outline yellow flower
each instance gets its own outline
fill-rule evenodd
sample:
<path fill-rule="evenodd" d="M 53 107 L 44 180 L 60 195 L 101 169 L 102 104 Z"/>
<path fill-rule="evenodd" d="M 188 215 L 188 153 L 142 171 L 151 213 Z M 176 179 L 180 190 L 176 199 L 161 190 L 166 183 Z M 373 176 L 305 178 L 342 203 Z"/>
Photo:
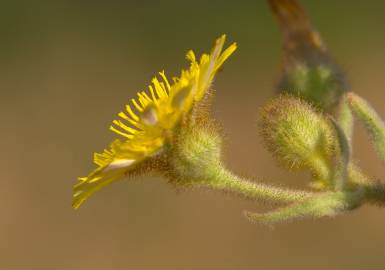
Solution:
<path fill-rule="evenodd" d="M 203 54 L 198 62 L 193 51 L 188 52 L 186 58 L 191 62 L 189 70 L 182 70 L 180 77 L 176 78 L 170 83 L 163 72 L 159 73 L 161 80 L 154 78 L 149 88 L 149 93 L 139 91 L 137 100 L 131 99 L 132 105 L 127 105 L 124 112 L 118 114 L 120 120 L 114 120 L 110 129 L 125 138 L 124 141 L 117 139 L 102 153 L 94 153 L 94 162 L 98 167 L 86 177 L 80 178 L 78 183 L 74 186 L 73 207 L 77 208 L 89 197 L 95 192 L 114 181 L 121 179 L 136 169 L 142 163 L 161 153 L 170 136 L 182 122 L 183 118 L 190 115 L 194 104 L 202 100 L 205 94 L 209 90 L 215 75 L 224 62 L 236 49 L 235 43 L 222 52 L 226 36 L 224 35 L 217 40 L 210 54 Z"/>

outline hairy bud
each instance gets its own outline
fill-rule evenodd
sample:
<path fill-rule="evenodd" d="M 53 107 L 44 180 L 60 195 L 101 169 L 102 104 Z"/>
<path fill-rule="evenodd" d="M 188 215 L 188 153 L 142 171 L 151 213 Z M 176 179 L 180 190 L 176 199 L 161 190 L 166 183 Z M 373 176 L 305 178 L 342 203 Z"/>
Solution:
<path fill-rule="evenodd" d="M 322 178 L 328 178 L 328 172 L 327 167 L 335 148 L 335 142 L 333 130 L 328 121 L 309 104 L 299 99 L 288 96 L 280 96 L 274 100 L 263 109 L 260 124 L 262 136 L 268 148 L 282 164 L 290 168 L 301 168 L 306 167 L 312 170 Z"/>
<path fill-rule="evenodd" d="M 189 184 L 195 181 L 201 181 L 204 179 L 211 178 L 207 176 L 211 174 L 216 174 L 221 162 L 221 144 L 222 140 L 220 135 L 217 132 L 215 128 L 210 125 L 204 127 L 200 125 L 199 126 L 191 127 L 180 134 L 175 145 L 174 145 L 169 157 L 170 161 L 169 162 L 170 166 L 169 170 L 171 173 L 171 179 L 181 184 Z"/>

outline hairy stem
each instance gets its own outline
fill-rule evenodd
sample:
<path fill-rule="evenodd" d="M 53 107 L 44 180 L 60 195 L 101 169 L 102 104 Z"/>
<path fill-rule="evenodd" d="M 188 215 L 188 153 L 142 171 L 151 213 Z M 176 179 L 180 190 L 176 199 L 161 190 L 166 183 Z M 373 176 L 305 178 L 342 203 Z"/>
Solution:
<path fill-rule="evenodd" d="M 348 93 L 348 100 L 351 108 L 356 117 L 363 123 L 372 141 L 374 147 L 377 152 L 379 157 L 385 162 L 385 125 L 382 119 L 366 100 L 353 93 Z"/>
<path fill-rule="evenodd" d="M 313 192 L 301 191 L 277 187 L 265 184 L 242 179 L 226 169 L 222 167 L 214 169 L 214 172 L 209 172 L 206 176 L 210 179 L 202 179 L 196 182 L 199 186 L 203 186 L 215 190 L 219 190 L 237 194 L 249 199 L 258 200 L 286 203 L 302 201 L 309 198 L 315 194 Z"/>
<path fill-rule="evenodd" d="M 364 173 L 361 170 L 355 163 L 351 162 L 348 167 L 347 174 L 349 182 L 350 182 L 355 185 L 361 186 L 365 186 L 371 183 L 372 182 L 369 176 L 368 176 Z"/>
<path fill-rule="evenodd" d="M 335 168 L 334 177 L 334 181 L 336 190 L 341 191 L 345 188 L 347 180 L 348 171 L 348 167 L 351 157 L 351 148 L 350 143 L 347 137 L 345 132 L 336 121 L 332 118 L 330 118 L 331 122 L 333 125 L 336 132 L 339 148 L 340 150 L 337 159 L 337 163 Z"/>
<path fill-rule="evenodd" d="M 385 184 L 380 182 L 375 182 L 373 183 L 368 183 L 365 185 L 363 185 L 366 201 L 372 204 L 375 204 L 381 206 L 385 206 Z"/>
<path fill-rule="evenodd" d="M 370 203 L 379 205 L 384 206 L 385 204 L 385 184 L 377 180 L 373 180 L 362 172 L 355 164 L 351 164 L 348 169 L 349 180 L 359 188 L 361 188 L 364 192 L 365 200 Z"/>
<path fill-rule="evenodd" d="M 352 142 L 354 123 L 353 115 L 348 103 L 347 100 L 346 96 L 344 96 L 341 101 L 339 109 L 338 122 L 349 142 L 349 143 L 353 143 Z"/>

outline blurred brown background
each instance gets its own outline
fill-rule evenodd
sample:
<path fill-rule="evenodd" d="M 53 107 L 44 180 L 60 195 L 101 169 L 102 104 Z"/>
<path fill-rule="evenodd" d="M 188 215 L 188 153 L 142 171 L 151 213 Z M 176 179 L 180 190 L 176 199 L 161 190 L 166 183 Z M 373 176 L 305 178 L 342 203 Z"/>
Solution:
<path fill-rule="evenodd" d="M 93 152 L 102 150 L 115 136 L 107 130 L 111 120 L 135 92 L 144 88 L 156 72 L 165 69 L 168 74 L 177 74 L 186 64 L 184 53 L 191 48 L 199 52 L 208 51 L 214 39 L 223 33 L 227 33 L 230 41 L 238 41 L 239 49 L 225 65 L 224 72 L 218 75 L 215 85 L 217 93 L 213 111 L 223 125 L 227 135 L 226 159 L 230 167 L 242 175 L 256 175 L 269 182 L 296 187 L 305 187 L 307 174 L 290 173 L 278 168 L 257 137 L 256 122 L 258 108 L 273 96 L 273 85 L 277 77 L 281 37 L 265 2 L 260 0 L 234 1 L 205 0 L 185 1 L 168 0 L 162 1 L 0 1 L 0 117 L 2 125 L 1 135 L 0 242 L 0 269 L 83 269 L 318 269 L 385 269 L 385 209 L 365 207 L 351 214 L 335 218 L 281 225 L 274 230 L 251 224 L 241 216 L 242 209 L 264 211 L 264 207 L 220 194 L 205 192 L 177 193 L 161 179 L 144 178 L 140 181 L 123 181 L 107 188 L 94 196 L 77 212 L 71 208 L 72 187 L 77 177 L 87 174 L 93 167 L 91 159 Z M 384 1 L 314 0 L 302 1 L 332 52 L 348 73 L 354 91 L 363 95 L 385 116 L 385 62 Z M 357 127 L 354 153 L 357 160 L 370 174 L 385 181 L 385 170 L 372 151 L 361 127 Z"/>

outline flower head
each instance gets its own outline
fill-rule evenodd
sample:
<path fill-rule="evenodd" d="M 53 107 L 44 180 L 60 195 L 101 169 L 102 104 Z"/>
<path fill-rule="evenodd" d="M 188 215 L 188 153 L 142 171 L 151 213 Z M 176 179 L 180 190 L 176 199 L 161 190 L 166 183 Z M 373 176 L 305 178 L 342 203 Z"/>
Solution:
<path fill-rule="evenodd" d="M 163 71 L 159 73 L 160 79 L 154 78 L 148 92 L 139 92 L 136 100 L 132 99 L 132 105 L 127 105 L 125 110 L 118 114 L 119 118 L 114 120 L 110 129 L 125 138 L 123 140 L 117 139 L 103 153 L 94 153 L 94 163 L 98 166 L 92 173 L 85 177 L 79 178 L 79 182 L 74 187 L 73 207 L 77 208 L 89 197 L 95 192 L 114 181 L 121 179 L 132 172 L 136 171 L 144 162 L 152 159 L 164 151 L 167 144 L 186 118 L 191 116 L 193 106 L 201 101 L 210 88 L 216 73 L 225 61 L 236 49 L 235 43 L 222 52 L 226 36 L 222 35 L 216 42 L 210 54 L 203 54 L 198 62 L 193 51 L 188 51 L 186 58 L 191 62 L 189 70 L 182 70 L 180 76 L 169 81 Z"/>

